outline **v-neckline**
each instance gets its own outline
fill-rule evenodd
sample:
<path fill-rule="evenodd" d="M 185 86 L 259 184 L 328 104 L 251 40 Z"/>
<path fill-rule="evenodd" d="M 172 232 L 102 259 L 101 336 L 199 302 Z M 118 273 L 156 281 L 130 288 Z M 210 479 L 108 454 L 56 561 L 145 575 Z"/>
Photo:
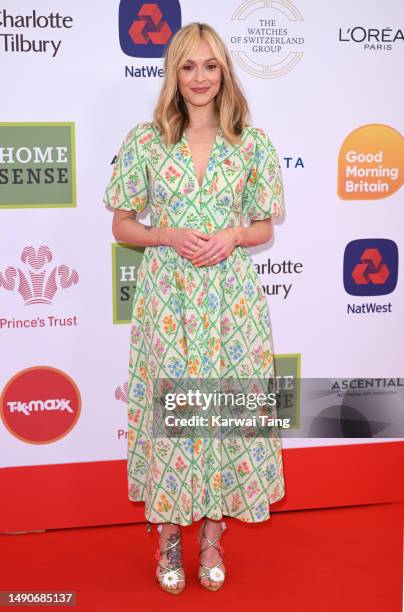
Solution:
<path fill-rule="evenodd" d="M 221 133 L 221 129 L 220 125 L 219 125 L 211 148 L 201 185 L 199 184 L 195 166 L 191 149 L 189 142 L 184 129 L 182 137 L 183 140 L 186 144 L 189 152 L 190 159 L 190 163 L 192 167 L 192 171 L 199 191 L 203 189 L 206 181 L 209 170 L 210 165 L 215 151 L 219 136 Z"/>

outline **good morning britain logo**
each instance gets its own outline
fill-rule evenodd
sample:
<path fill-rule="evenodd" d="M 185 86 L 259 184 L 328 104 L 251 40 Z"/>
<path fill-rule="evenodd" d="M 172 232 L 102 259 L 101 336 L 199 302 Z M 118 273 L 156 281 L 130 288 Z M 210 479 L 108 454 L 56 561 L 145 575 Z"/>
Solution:
<path fill-rule="evenodd" d="M 0 123 L 0 208 L 76 207 L 75 147 L 74 123 L 70 122 L 62 123 L 42 123 L 38 122 L 28 123 Z"/>
<path fill-rule="evenodd" d="M 387 125 L 381 124 L 368 124 L 360 127 L 348 134 L 341 146 L 338 159 L 338 171 L 337 188 L 338 196 L 344 200 L 376 200 L 389 197 L 399 190 L 403 182 L 404 160 L 404 140 L 400 132 Z"/>

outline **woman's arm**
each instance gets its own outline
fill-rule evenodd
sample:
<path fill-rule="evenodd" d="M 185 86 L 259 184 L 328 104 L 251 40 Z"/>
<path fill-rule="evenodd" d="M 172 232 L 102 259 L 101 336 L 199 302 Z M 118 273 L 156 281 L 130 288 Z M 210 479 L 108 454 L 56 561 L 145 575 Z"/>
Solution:
<path fill-rule="evenodd" d="M 140 223 L 136 218 L 138 212 L 134 211 L 114 210 L 114 214 L 112 224 L 112 232 L 115 238 L 120 242 L 137 246 L 155 246 L 163 243 L 159 241 L 162 239 L 162 228 L 151 227 L 151 226 Z"/>
<path fill-rule="evenodd" d="M 206 241 L 209 239 L 207 234 L 197 229 L 180 228 L 172 227 L 154 227 L 140 223 L 136 220 L 137 211 L 127 211 L 115 209 L 112 224 L 112 232 L 115 238 L 120 242 L 137 246 L 158 246 L 160 245 L 173 247 L 180 255 L 189 259 L 192 257 L 198 237 Z"/>
<path fill-rule="evenodd" d="M 235 231 L 235 245 L 246 247 L 253 246 L 268 242 L 273 237 L 273 231 L 272 220 L 270 217 L 263 220 L 252 221 L 248 227 L 240 226 L 232 229 Z"/>
<path fill-rule="evenodd" d="M 112 225 L 112 232 L 115 238 L 122 243 L 131 244 L 138 246 L 146 246 L 171 245 L 169 234 L 171 228 L 161 228 L 153 227 L 138 222 L 136 218 L 138 212 L 134 211 L 115 210 Z M 249 227 L 239 226 L 231 229 L 235 236 L 235 246 L 243 246 L 245 247 L 258 245 L 271 240 L 273 234 L 272 219 L 269 218 L 264 220 L 253 221 Z"/>

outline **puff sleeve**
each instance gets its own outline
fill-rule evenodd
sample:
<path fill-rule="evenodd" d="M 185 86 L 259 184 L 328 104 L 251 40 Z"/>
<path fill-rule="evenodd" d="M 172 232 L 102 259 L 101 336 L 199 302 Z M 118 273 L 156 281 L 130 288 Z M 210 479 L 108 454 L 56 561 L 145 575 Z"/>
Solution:
<path fill-rule="evenodd" d="M 111 209 L 134 210 L 140 212 L 146 208 L 148 201 L 148 180 L 146 164 L 147 143 L 150 141 L 150 131 L 147 123 L 139 123 L 132 128 L 126 136 L 118 152 L 112 161 L 113 165 L 112 175 L 109 182 L 106 187 L 103 199 L 106 208 Z"/>
<path fill-rule="evenodd" d="M 242 214 L 245 219 L 250 221 L 262 220 L 274 216 L 281 216 L 284 211 L 284 195 L 281 171 L 277 154 L 272 142 L 264 130 L 255 127 L 254 132 L 255 149 L 252 160 L 252 164 L 247 179 L 243 194 L 242 207 Z"/>

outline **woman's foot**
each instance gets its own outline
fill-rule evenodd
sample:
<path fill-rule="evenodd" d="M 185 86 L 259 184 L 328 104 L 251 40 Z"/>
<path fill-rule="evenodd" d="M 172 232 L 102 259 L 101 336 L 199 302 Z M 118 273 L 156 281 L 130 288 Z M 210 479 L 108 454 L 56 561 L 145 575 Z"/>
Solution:
<path fill-rule="evenodd" d="M 182 565 L 181 530 L 179 525 L 168 523 L 162 523 L 157 528 L 160 534 L 159 547 L 156 553 L 156 558 L 158 561 L 158 565 L 156 569 L 156 577 L 161 587 L 168 592 L 175 594 L 181 593 L 185 586 L 185 577 Z"/>
<path fill-rule="evenodd" d="M 225 576 L 225 567 L 222 558 L 224 550 L 220 543 L 220 538 L 223 532 L 226 528 L 226 523 L 223 521 L 216 522 L 206 518 L 202 523 L 199 532 L 199 542 L 201 546 L 200 553 L 200 560 L 199 577 L 201 585 L 210 590 L 218 590 L 224 584 Z"/>

